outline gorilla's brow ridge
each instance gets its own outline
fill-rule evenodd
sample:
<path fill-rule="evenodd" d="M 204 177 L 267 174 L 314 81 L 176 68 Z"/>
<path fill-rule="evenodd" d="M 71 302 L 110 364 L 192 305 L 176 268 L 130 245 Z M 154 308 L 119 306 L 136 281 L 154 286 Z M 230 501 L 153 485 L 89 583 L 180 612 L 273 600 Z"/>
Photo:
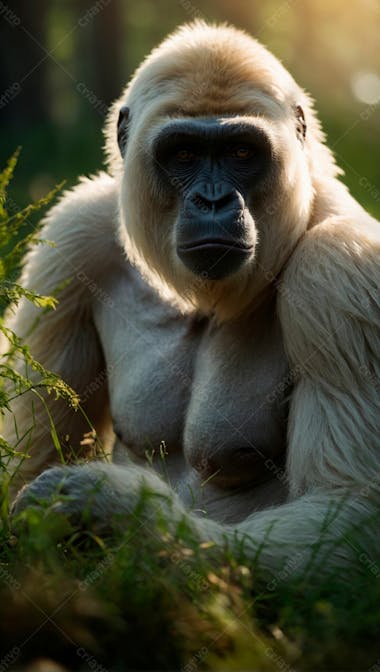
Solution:
<path fill-rule="evenodd" d="M 153 149 L 156 154 L 169 143 L 175 143 L 192 139 L 199 140 L 222 140 L 226 138 L 230 139 L 234 137 L 259 144 L 264 147 L 270 147 L 270 141 L 264 130 L 252 123 L 237 121 L 236 122 L 233 117 L 226 120 L 226 118 L 210 118 L 186 120 L 178 120 L 172 121 L 166 124 L 157 135 L 153 144 Z"/>

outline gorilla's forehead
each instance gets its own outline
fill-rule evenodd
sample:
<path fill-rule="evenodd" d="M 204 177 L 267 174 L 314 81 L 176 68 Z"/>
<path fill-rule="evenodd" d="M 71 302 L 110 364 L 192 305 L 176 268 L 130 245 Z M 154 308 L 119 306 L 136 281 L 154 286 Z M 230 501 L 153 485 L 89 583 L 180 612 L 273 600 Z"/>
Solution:
<path fill-rule="evenodd" d="M 164 44 L 150 56 L 136 74 L 130 89 L 130 102 L 143 99 L 152 103 L 163 97 L 187 114 L 220 115 L 228 113 L 241 114 L 247 113 L 253 103 L 265 113 L 275 105 L 289 107 L 288 103 L 294 103 L 298 95 L 298 89 L 294 81 L 282 67 L 279 62 L 260 45 L 248 39 L 241 47 L 235 43 L 233 49 L 223 40 L 218 44 L 220 37 L 218 32 L 212 41 L 195 42 L 177 51 L 170 42 Z"/>
<path fill-rule="evenodd" d="M 222 123 L 230 123 L 232 118 L 257 117 L 266 118 L 276 121 L 284 120 L 291 110 L 292 101 L 280 101 L 252 83 L 241 85 L 230 86 L 218 91 L 217 95 L 212 93 L 212 84 L 200 86 L 195 82 L 166 77 L 155 82 L 154 86 L 144 87 L 144 93 L 140 90 L 140 94 L 136 99 L 133 95 L 131 102 L 132 114 L 135 107 L 133 97 L 136 101 L 136 106 L 145 118 L 163 118 L 167 117 L 178 118 L 186 117 L 218 120 Z"/>
<path fill-rule="evenodd" d="M 235 115 L 258 114 L 278 118 L 290 106 L 287 105 L 288 99 L 283 92 L 277 96 L 259 86 L 259 82 L 251 81 L 240 83 L 230 83 L 225 78 L 224 83 L 215 83 L 212 79 L 201 81 L 197 78 L 170 76 L 166 74 L 163 78 L 158 77 L 148 82 L 140 82 L 138 97 L 140 101 L 149 101 L 149 105 L 162 113 L 184 116 L 218 117 Z"/>
<path fill-rule="evenodd" d="M 238 89 L 234 92 L 232 90 L 220 92 L 218 96 L 214 97 L 208 92 L 203 95 L 199 94 L 197 89 L 193 90 L 190 87 L 183 92 L 180 104 L 178 107 L 178 113 L 182 113 L 189 116 L 220 117 L 224 117 L 252 115 L 259 115 L 271 117 L 276 119 L 283 114 L 285 106 L 274 99 L 265 92 L 253 86 L 250 87 L 246 86 L 244 88 Z"/>

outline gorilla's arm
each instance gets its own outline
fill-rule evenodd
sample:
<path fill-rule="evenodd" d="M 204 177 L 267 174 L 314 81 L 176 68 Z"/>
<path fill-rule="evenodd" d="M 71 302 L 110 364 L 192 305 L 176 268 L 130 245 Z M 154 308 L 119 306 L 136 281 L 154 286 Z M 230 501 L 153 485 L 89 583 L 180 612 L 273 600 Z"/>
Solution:
<path fill-rule="evenodd" d="M 288 471 L 291 490 L 295 496 L 301 492 L 315 488 L 331 491 L 347 490 L 352 493 L 358 493 L 368 485 L 368 475 L 378 473 L 380 424 L 379 405 L 380 354 L 380 309 L 379 288 L 380 266 L 380 228 L 378 223 L 366 215 L 355 224 L 344 217 L 331 217 L 308 232 L 291 258 L 280 289 L 279 307 L 285 343 L 291 365 L 301 372 L 291 401 L 288 451 Z"/>
<path fill-rule="evenodd" d="M 44 295 L 56 293 L 59 300 L 57 309 L 45 313 L 24 299 L 15 311 L 9 313 L 5 324 L 27 342 L 34 357 L 47 368 L 58 374 L 79 393 L 85 411 L 94 425 L 100 439 L 104 441 L 109 430 L 106 375 L 102 352 L 92 320 L 92 305 L 98 301 L 110 300 L 101 289 L 102 274 L 107 273 L 108 264 L 112 264 L 113 225 L 115 220 L 116 200 L 114 181 L 104 174 L 90 180 L 84 180 L 72 191 L 66 193 L 61 201 L 48 213 L 41 237 L 53 242 L 55 246 L 39 245 L 28 254 L 21 282 L 24 286 Z M 14 488 L 24 479 L 29 480 L 48 465 L 59 459 L 52 439 L 49 418 L 43 403 L 31 392 L 14 399 L 12 406 L 13 415 L 7 413 L 2 433 L 21 453 L 27 451 L 30 457 L 21 461 L 21 466 L 17 470 L 17 459 L 10 470 L 16 473 Z M 43 394 L 52 417 L 62 446 L 78 452 L 83 433 L 90 431 L 89 425 L 82 413 L 69 408 L 63 400 L 55 400 L 53 395 Z M 25 374 L 25 364 L 20 359 L 14 367 Z M 39 376 L 28 371 L 28 376 Z"/>
<path fill-rule="evenodd" d="M 380 226 L 364 213 L 355 224 L 346 217 L 332 217 L 307 232 L 290 260 L 279 289 L 279 309 L 285 343 L 291 366 L 300 376 L 291 400 L 287 460 L 287 472 L 292 500 L 288 504 L 248 517 L 239 527 L 255 544 L 264 540 L 266 532 L 271 531 L 261 557 L 265 567 L 272 567 L 277 562 L 284 562 L 298 552 L 300 570 L 310 562 L 322 531 L 327 545 L 320 555 L 321 565 L 343 567 L 346 560 L 353 556 L 358 567 L 359 547 L 351 535 L 354 528 L 360 528 L 360 539 L 369 555 L 375 550 L 377 509 L 380 481 L 369 483 L 369 475 L 378 473 L 380 464 L 380 416 L 378 411 L 380 394 L 380 308 L 379 289 L 380 267 Z"/>
<path fill-rule="evenodd" d="M 27 507 L 35 505 L 49 508 L 53 515 L 63 514 L 76 526 L 93 529 L 96 534 L 119 533 L 127 529 L 131 518 L 136 516 L 145 532 L 157 534 L 157 521 L 163 516 L 170 531 L 175 535 L 178 523 L 185 520 L 199 541 L 212 541 L 218 546 L 228 546 L 230 550 L 244 549 L 246 556 L 256 564 L 256 574 L 262 578 L 279 580 L 299 574 L 304 575 L 306 569 L 316 570 L 318 576 L 336 567 L 340 570 L 354 561 L 357 546 L 349 541 L 353 522 L 367 522 L 366 550 L 371 553 L 371 524 L 374 514 L 369 511 L 365 501 L 353 498 L 346 499 L 321 491 L 310 492 L 287 504 L 271 508 L 249 516 L 245 521 L 235 525 L 220 524 L 208 518 L 201 518 L 186 510 L 178 495 L 153 471 L 136 466 L 125 467 L 108 463 L 94 462 L 77 466 L 52 468 L 45 471 L 27 487 L 20 491 L 14 503 L 12 512 L 17 526 L 17 516 Z"/>

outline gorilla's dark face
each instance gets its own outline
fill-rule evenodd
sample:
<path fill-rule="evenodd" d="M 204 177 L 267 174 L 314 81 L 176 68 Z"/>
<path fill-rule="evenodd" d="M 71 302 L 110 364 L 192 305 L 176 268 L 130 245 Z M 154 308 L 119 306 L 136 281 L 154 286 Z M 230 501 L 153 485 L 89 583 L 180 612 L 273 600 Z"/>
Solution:
<path fill-rule="evenodd" d="M 161 178 L 177 197 L 178 213 L 175 229 L 175 243 L 176 253 L 186 267 L 194 274 L 212 280 L 220 280 L 237 271 L 254 257 L 257 232 L 248 204 L 256 193 L 259 200 L 260 186 L 268 172 L 271 161 L 271 144 L 265 132 L 251 124 L 232 120 L 199 119 L 195 120 L 178 120 L 168 123 L 158 134 L 153 147 L 155 163 Z"/>

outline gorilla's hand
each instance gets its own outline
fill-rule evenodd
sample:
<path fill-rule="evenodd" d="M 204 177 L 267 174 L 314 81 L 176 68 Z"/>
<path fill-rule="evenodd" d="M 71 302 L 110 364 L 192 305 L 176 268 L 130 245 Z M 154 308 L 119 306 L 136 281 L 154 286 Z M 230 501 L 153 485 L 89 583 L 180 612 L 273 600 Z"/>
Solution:
<path fill-rule="evenodd" d="M 47 470 L 31 483 L 20 491 L 13 504 L 11 512 L 17 528 L 17 519 L 22 511 L 30 507 L 38 507 L 45 510 L 47 515 L 56 514 L 66 517 L 74 526 L 91 529 L 98 533 L 105 534 L 126 528 L 131 516 L 143 515 L 144 521 L 153 523 L 157 516 L 168 514 L 168 518 L 173 518 L 173 505 L 178 514 L 184 513 L 174 492 L 160 479 L 148 470 L 134 466 L 127 468 L 100 462 L 76 466 L 55 467 Z"/>

